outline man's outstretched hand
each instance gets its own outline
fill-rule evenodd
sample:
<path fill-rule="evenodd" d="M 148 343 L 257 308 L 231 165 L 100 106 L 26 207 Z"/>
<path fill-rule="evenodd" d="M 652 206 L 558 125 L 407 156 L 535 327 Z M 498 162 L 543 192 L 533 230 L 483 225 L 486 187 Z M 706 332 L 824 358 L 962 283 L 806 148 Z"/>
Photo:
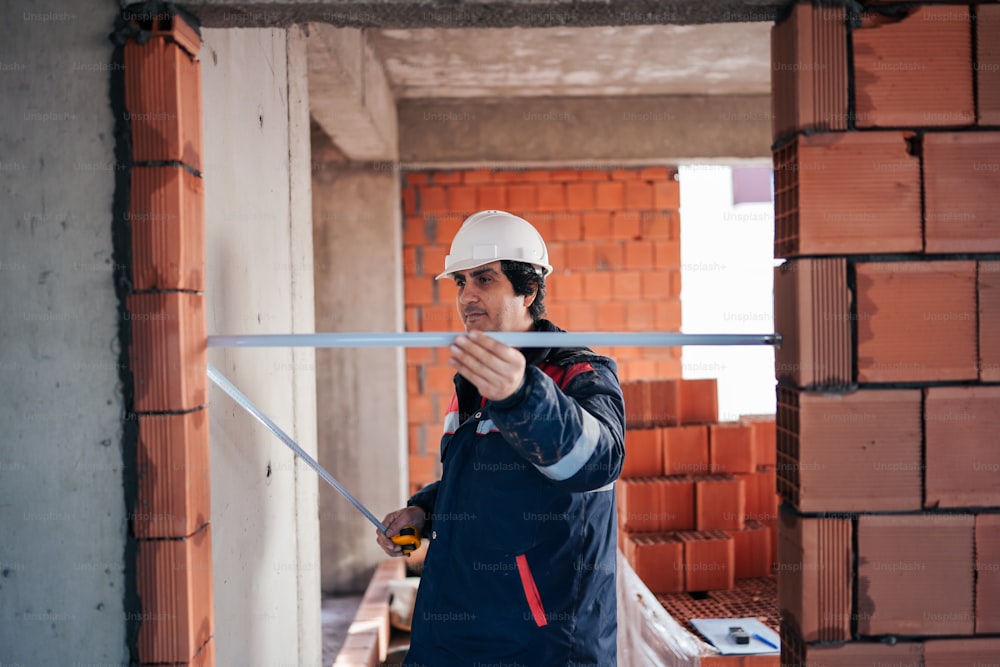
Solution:
<path fill-rule="evenodd" d="M 459 335 L 449 349 L 452 355 L 449 359 L 449 364 L 478 389 L 480 395 L 488 400 L 499 401 L 508 398 L 519 389 L 523 381 L 526 364 L 525 358 L 521 352 L 494 339 L 478 331 L 473 331 L 466 335 Z"/>

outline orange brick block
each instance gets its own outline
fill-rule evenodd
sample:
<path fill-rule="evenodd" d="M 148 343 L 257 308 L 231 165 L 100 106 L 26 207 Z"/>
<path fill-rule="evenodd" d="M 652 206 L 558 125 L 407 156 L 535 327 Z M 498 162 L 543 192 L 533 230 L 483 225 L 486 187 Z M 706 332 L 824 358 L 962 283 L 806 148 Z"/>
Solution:
<path fill-rule="evenodd" d="M 691 425 L 685 426 L 668 427 L 661 429 L 662 436 L 663 472 L 668 475 L 685 474 L 706 474 L 709 470 L 708 430 L 706 426 Z"/>
<path fill-rule="evenodd" d="M 140 541 L 136 568 L 138 591 L 142 606 L 143 620 L 139 627 L 138 650 L 144 661 L 151 663 L 186 663 L 196 655 L 213 634 L 213 594 L 211 536 L 210 524 L 186 539 Z"/>
<path fill-rule="evenodd" d="M 924 667 L 952 667 L 958 665 L 978 665 L 983 666 L 997 663 L 997 658 L 1000 654 L 1000 638 L 982 638 L 972 639 L 961 639 L 933 640 L 924 642 Z"/>
<path fill-rule="evenodd" d="M 625 187 L 624 183 L 616 181 L 600 182 L 595 186 L 595 208 L 598 210 L 607 211 L 620 210 L 625 208 Z"/>
<path fill-rule="evenodd" d="M 758 466 L 764 465 L 771 466 L 776 465 L 776 419 L 774 414 L 761 414 L 757 415 L 741 415 L 739 422 L 750 427 L 752 432 L 752 438 L 754 453 L 754 459 Z"/>
<path fill-rule="evenodd" d="M 711 470 L 717 473 L 756 473 L 757 465 L 754 455 L 751 427 L 735 422 L 725 422 L 709 426 L 709 446 Z"/>
<path fill-rule="evenodd" d="M 596 198 L 596 192 L 593 182 L 576 182 L 566 184 L 566 209 L 573 211 L 586 211 L 594 209 Z"/>
<path fill-rule="evenodd" d="M 478 202 L 477 207 L 480 210 L 505 210 L 508 208 L 507 187 L 503 185 L 482 185 L 477 188 L 477 198 Z"/>
<path fill-rule="evenodd" d="M 166 293 L 146 293 L 129 295 L 126 300 L 132 332 L 132 344 L 129 351 L 135 391 L 134 403 L 136 412 L 158 412 L 191 410 L 207 403 L 207 340 L 203 295 L 184 292 Z"/>
<path fill-rule="evenodd" d="M 445 213 L 449 212 L 446 189 L 441 186 L 435 186 L 429 185 L 418 187 L 418 210 L 422 213 Z"/>
<path fill-rule="evenodd" d="M 567 206 L 566 187 L 563 183 L 553 183 L 551 184 L 541 184 L 537 186 L 537 210 L 542 211 L 552 211 L 556 212 L 566 210 Z"/>
<path fill-rule="evenodd" d="M 922 151 L 925 200 L 925 251 L 929 253 L 1000 252 L 1000 213 L 993 204 L 996 192 L 1000 191 L 1000 132 L 973 132 L 969 133 L 928 133 L 923 139 Z"/>
<path fill-rule="evenodd" d="M 445 185 L 452 185 L 461 183 L 463 179 L 461 171 L 436 171 L 431 173 L 431 181 L 436 184 Z"/>
<path fill-rule="evenodd" d="M 853 29 L 851 34 L 854 48 L 854 76 L 858 127 L 923 127 L 972 125 L 975 121 L 970 19 L 968 7 L 953 6 L 924 6 L 890 17 L 873 12 L 862 12 L 860 26 Z"/>
<path fill-rule="evenodd" d="M 724 531 L 734 539 L 735 572 L 735 578 L 739 579 L 765 577 L 772 575 L 771 567 L 772 559 L 770 534 L 766 526 L 756 521 L 747 521 L 744 529 Z"/>
<path fill-rule="evenodd" d="M 665 180 L 654 183 L 654 193 L 653 208 L 661 210 L 677 210 L 680 206 L 680 185 L 679 181 L 673 180 Z"/>
<path fill-rule="evenodd" d="M 978 296 L 978 323 L 979 377 L 982 382 L 1000 382 L 1000 336 L 995 335 L 1000 329 L 1000 262 L 980 262 L 978 266 L 977 292 Z"/>
<path fill-rule="evenodd" d="M 978 87 L 978 123 L 982 125 L 1000 125 L 1000 6 L 980 4 L 976 6 L 977 54 L 977 67 L 976 72 Z"/>
<path fill-rule="evenodd" d="M 154 38 L 141 45 L 132 39 L 127 42 L 124 49 L 125 67 L 125 102 L 131 130 L 132 157 L 135 162 L 181 162 L 199 172 L 202 168 L 202 104 L 200 63 L 175 42 L 160 38 Z"/>
<path fill-rule="evenodd" d="M 925 506 L 929 508 L 988 507 L 1000 507 L 1000 450 L 997 446 L 997 435 L 1000 431 L 1000 386 L 931 387 L 924 390 L 924 430 L 926 467 L 924 475 Z"/>
<path fill-rule="evenodd" d="M 695 477 L 695 523 L 697 530 L 742 530 L 744 526 L 745 504 L 745 482 L 731 475 L 709 475 Z"/>
<path fill-rule="evenodd" d="M 653 185 L 640 180 L 626 182 L 625 186 L 624 197 L 625 207 L 629 209 L 638 210 L 653 209 Z"/>
<path fill-rule="evenodd" d="M 860 263 L 856 265 L 857 287 L 857 354 L 858 382 L 882 382 L 972 380 L 978 379 L 976 281 L 976 263 L 972 261 L 927 261 L 911 262 Z"/>
<path fill-rule="evenodd" d="M 526 212 L 536 209 L 538 205 L 538 186 L 529 184 L 508 185 L 507 190 L 508 201 L 510 209 L 521 212 Z"/>
<path fill-rule="evenodd" d="M 652 478 L 621 479 L 617 484 L 618 498 L 619 526 L 624 532 L 654 532 L 659 530 L 663 520 L 663 512 L 662 499 L 659 486 Z"/>
<path fill-rule="evenodd" d="M 683 379 L 680 384 L 681 393 L 680 400 L 680 424 L 711 424 L 718 421 L 718 392 L 716 379 Z"/>
<path fill-rule="evenodd" d="M 583 213 L 582 222 L 582 238 L 587 241 L 598 240 L 609 240 L 613 239 L 611 214 L 605 212 L 597 211 Z"/>
<path fill-rule="evenodd" d="M 630 544 L 626 547 L 631 555 L 629 561 L 635 571 L 651 592 L 659 594 L 684 592 L 684 543 L 673 535 L 631 535 L 626 538 Z"/>
<path fill-rule="evenodd" d="M 130 172 L 131 184 L 129 212 L 131 235 L 133 290 L 158 290 L 179 289 L 195 291 L 205 291 L 204 205 L 203 179 L 180 167 L 135 167 Z"/>
<path fill-rule="evenodd" d="M 685 591 L 729 590 L 733 588 L 735 573 L 735 542 L 725 531 L 711 531 L 687 532 L 678 533 L 678 537 L 684 542 Z"/>
<path fill-rule="evenodd" d="M 476 211 L 477 197 L 477 188 L 469 185 L 456 186 L 447 187 L 448 204 L 450 211 L 470 214 Z"/>
<path fill-rule="evenodd" d="M 620 478 L 655 476 L 662 474 L 662 448 L 660 430 L 655 428 L 646 428 L 644 429 L 628 429 L 625 434 L 625 459 Z"/>
<path fill-rule="evenodd" d="M 641 214 L 635 211 L 616 211 L 611 214 L 612 221 L 611 228 L 611 237 L 616 240 L 623 241 L 636 240 L 641 239 Z"/>
<path fill-rule="evenodd" d="M 173 538 L 189 536 L 210 520 L 210 467 L 208 417 L 206 410 L 200 409 L 189 413 L 146 415 L 139 416 L 139 433 L 137 449 L 138 479 L 138 493 L 135 511 L 131 517 L 134 534 L 140 538 L 167 537 Z"/>

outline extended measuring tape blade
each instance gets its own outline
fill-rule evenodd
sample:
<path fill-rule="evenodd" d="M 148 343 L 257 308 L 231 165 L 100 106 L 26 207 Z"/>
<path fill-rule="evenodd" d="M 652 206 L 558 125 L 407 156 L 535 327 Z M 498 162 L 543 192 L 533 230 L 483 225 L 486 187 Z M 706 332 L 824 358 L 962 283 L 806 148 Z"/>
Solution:
<path fill-rule="evenodd" d="M 304 450 L 289 436 L 213 366 L 208 364 L 208 377 L 220 388 L 242 407 L 264 425 L 331 486 L 343 496 L 383 533 L 386 533 L 386 527 L 358 500 L 346 489 L 324 468 Z"/>

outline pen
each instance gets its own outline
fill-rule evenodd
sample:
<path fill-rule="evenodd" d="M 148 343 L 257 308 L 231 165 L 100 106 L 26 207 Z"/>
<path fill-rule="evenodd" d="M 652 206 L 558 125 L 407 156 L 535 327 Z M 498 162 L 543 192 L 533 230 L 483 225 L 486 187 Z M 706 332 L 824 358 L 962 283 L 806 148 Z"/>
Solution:
<path fill-rule="evenodd" d="M 775 644 L 758 633 L 754 633 L 752 636 L 756 639 L 762 642 L 776 650 L 779 650 L 779 646 Z"/>

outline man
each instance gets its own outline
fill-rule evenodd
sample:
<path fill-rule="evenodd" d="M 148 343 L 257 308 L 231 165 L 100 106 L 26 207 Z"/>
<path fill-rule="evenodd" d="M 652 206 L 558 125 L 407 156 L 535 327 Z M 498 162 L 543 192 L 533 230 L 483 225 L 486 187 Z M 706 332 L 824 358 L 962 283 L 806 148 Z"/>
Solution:
<path fill-rule="evenodd" d="M 503 665 L 533 667 L 614 665 L 616 661 L 616 521 L 614 484 L 623 462 L 624 406 L 615 363 L 584 348 L 514 350 L 485 334 L 494 331 L 561 331 L 544 318 L 545 276 L 551 272 L 544 240 L 529 222 L 506 212 L 483 211 L 468 218 L 455 236 L 441 278 L 451 277 L 458 286 L 457 307 L 468 334 L 459 336 L 450 348 L 456 390 L 446 417 L 441 445 L 443 478 L 412 496 L 407 507 L 387 515 L 384 522 L 390 537 L 409 524 L 431 539 L 414 609 L 410 649 L 404 665 L 434 667 Z M 378 532 L 378 543 L 391 556 L 403 555 L 402 549 Z"/>

